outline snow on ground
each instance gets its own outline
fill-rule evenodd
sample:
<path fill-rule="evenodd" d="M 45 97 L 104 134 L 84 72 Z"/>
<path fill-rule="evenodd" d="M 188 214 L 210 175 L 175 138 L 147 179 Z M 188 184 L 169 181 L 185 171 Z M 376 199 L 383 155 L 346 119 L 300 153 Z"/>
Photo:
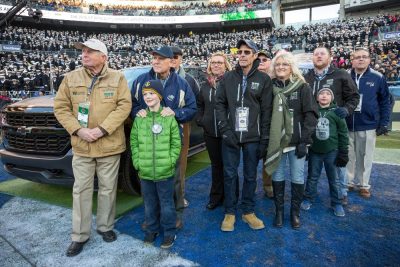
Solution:
<path fill-rule="evenodd" d="M 95 217 L 93 221 L 91 237 L 80 255 L 71 258 L 64 255 L 70 243 L 71 219 L 72 213 L 70 209 L 54 206 L 41 202 L 14 197 L 3 205 L 0 209 L 0 266 L 28 266 L 32 265 L 41 266 L 153 266 L 198 266 L 193 262 L 189 261 L 165 250 L 144 244 L 142 241 L 127 235 L 118 233 L 118 239 L 112 243 L 106 243 L 95 231 Z"/>

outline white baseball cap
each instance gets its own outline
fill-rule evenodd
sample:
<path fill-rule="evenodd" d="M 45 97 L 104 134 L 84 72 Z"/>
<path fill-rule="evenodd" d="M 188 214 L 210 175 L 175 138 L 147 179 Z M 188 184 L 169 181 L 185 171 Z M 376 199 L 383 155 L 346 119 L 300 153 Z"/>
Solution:
<path fill-rule="evenodd" d="M 80 42 L 76 42 L 74 45 L 75 48 L 79 49 L 83 49 L 83 47 L 87 47 L 92 49 L 98 51 L 102 52 L 104 55 L 108 56 L 108 52 L 105 44 L 99 40 L 97 39 L 89 39 L 83 43 Z"/>

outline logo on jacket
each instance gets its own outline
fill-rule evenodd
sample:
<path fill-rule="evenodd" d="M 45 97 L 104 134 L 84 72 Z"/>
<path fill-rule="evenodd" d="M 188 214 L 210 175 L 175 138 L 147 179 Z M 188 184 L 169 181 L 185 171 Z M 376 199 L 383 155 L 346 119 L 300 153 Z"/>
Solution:
<path fill-rule="evenodd" d="M 333 81 L 335 80 L 332 79 L 327 79 L 326 81 L 326 85 L 333 85 Z"/>
<path fill-rule="evenodd" d="M 251 85 L 251 90 L 258 91 L 259 85 L 259 83 L 252 82 Z"/>
<path fill-rule="evenodd" d="M 374 82 L 366 82 L 366 85 L 369 85 L 370 87 L 374 87 L 375 83 L 374 85 Z"/>
<path fill-rule="evenodd" d="M 175 97 L 174 95 L 168 95 L 167 98 L 169 101 L 173 101 Z"/>
<path fill-rule="evenodd" d="M 298 98 L 298 92 L 293 92 L 290 96 L 290 100 L 297 100 Z"/>

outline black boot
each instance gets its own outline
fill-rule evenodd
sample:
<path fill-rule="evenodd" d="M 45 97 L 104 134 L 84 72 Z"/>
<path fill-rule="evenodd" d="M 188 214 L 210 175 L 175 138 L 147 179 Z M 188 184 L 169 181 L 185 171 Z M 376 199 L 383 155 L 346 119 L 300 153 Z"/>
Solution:
<path fill-rule="evenodd" d="M 285 185 L 285 181 L 281 181 L 277 182 L 273 181 L 272 183 L 273 185 L 273 189 L 275 206 L 276 210 L 275 211 L 275 218 L 273 224 L 275 227 L 279 227 L 279 228 L 283 226 L 284 206 L 284 201 Z"/>
<path fill-rule="evenodd" d="M 293 229 L 297 229 L 300 228 L 300 206 L 303 198 L 304 188 L 304 184 L 299 184 L 291 183 L 291 210 L 290 214 L 291 220 L 291 225 Z"/>

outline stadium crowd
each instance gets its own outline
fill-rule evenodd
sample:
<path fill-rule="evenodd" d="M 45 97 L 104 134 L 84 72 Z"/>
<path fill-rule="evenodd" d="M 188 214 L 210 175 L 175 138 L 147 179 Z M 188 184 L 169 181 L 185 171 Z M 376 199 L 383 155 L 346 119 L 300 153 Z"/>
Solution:
<path fill-rule="evenodd" d="M 273 54 L 275 50 L 284 47 L 289 50 L 296 50 L 309 52 L 318 46 L 324 46 L 332 50 L 333 64 L 340 68 L 350 69 L 350 53 L 356 47 L 369 47 L 372 57 L 371 66 L 385 75 L 389 81 L 398 81 L 400 69 L 399 61 L 400 41 L 378 40 L 378 31 L 395 31 L 399 29 L 399 16 L 380 15 L 372 18 L 360 18 L 321 24 L 305 25 L 298 29 L 290 26 L 269 31 L 261 29 L 239 32 L 232 32 L 176 34 L 168 34 L 157 36 L 145 36 L 136 34 L 94 33 L 71 31 L 40 30 L 32 28 L 10 27 L 3 28 L 0 33 L 0 40 L 4 43 L 16 43 L 21 45 L 21 53 L 0 52 L 0 87 L 14 95 L 21 95 L 25 91 L 50 90 L 51 86 L 50 79 L 56 84 L 63 74 L 81 65 L 79 52 L 75 50 L 73 46 L 75 42 L 81 42 L 90 38 L 96 38 L 105 42 L 109 51 L 109 64 L 111 68 L 120 69 L 141 65 L 150 65 L 150 52 L 155 44 L 162 45 L 179 45 L 183 50 L 185 55 L 183 65 L 188 66 L 196 66 L 205 67 L 208 56 L 217 51 L 222 51 L 229 55 L 229 59 L 234 63 L 235 44 L 237 39 L 253 39 L 261 49 Z"/>
<path fill-rule="evenodd" d="M 184 1 L 180 4 L 157 6 L 146 5 L 145 3 L 142 5 L 129 5 L 117 3 L 118 1 L 105 4 L 103 1 L 93 2 L 88 2 L 84 0 L 39 0 L 31 4 L 32 8 L 43 10 L 80 13 L 114 15 L 137 16 L 172 16 L 195 15 L 207 15 L 237 12 L 252 11 L 262 9 L 270 8 L 271 1 L 259 0 L 244 1 L 240 0 L 234 0 L 226 1 L 226 3 L 215 2 L 211 2 L 207 4 L 203 2 L 195 3 L 191 2 L 187 5 Z M 12 5 L 14 1 L 12 0 L 2 0 L 1 3 Z"/>

